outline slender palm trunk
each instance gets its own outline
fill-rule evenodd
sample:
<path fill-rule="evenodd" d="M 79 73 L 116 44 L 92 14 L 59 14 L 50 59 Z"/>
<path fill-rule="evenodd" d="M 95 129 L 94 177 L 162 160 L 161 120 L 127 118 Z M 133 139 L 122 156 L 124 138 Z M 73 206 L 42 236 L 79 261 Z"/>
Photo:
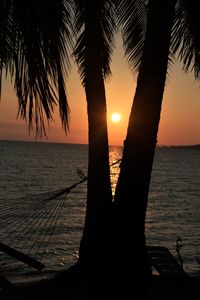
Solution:
<path fill-rule="evenodd" d="M 124 144 L 123 155 L 120 173 L 115 196 L 115 205 L 117 236 L 116 240 L 117 246 L 117 257 L 123 259 L 127 256 L 130 269 L 128 272 L 137 272 L 137 276 L 147 273 L 147 261 L 145 254 L 145 218 L 147 206 L 149 188 L 155 148 L 157 141 L 157 135 L 160 118 L 161 107 L 165 84 L 168 61 L 171 31 L 174 14 L 175 0 L 150 0 L 148 10 L 148 18 L 146 35 L 143 56 L 137 82 L 137 86 L 131 111 L 126 139 Z"/>
<path fill-rule="evenodd" d="M 90 15 L 89 15 L 86 22 L 85 31 L 86 40 L 85 57 L 86 64 L 85 75 L 85 86 L 87 105 L 89 132 L 88 177 L 88 187 L 86 216 L 84 230 L 80 248 L 80 261 L 84 263 L 89 270 L 89 266 L 94 266 L 101 261 L 102 256 L 105 260 L 105 255 L 109 233 L 108 228 L 108 224 L 110 221 L 110 216 L 112 205 L 112 197 L 109 166 L 109 153 L 107 128 L 106 109 L 106 100 L 104 82 L 101 64 L 101 52 L 96 30 L 98 30 L 91 22 Z"/>

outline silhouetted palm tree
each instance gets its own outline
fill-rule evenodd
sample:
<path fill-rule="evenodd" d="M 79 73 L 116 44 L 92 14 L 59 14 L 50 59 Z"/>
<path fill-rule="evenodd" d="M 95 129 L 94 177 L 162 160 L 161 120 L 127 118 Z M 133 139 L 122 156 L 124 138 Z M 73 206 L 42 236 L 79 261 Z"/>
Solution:
<path fill-rule="evenodd" d="M 147 23 L 143 50 L 141 53 L 142 37 L 135 45 L 135 36 L 131 35 L 132 26 L 136 26 L 135 20 L 129 16 L 131 12 L 127 8 L 131 1 L 121 1 L 121 21 L 124 26 L 125 32 L 125 44 L 130 59 L 133 65 L 138 67 L 139 72 L 137 82 L 137 86 L 130 116 L 127 134 L 124 146 L 120 173 L 115 196 L 116 228 L 116 244 L 118 245 L 116 257 L 118 257 L 118 264 L 122 266 L 123 273 L 128 274 L 124 278 L 124 283 L 127 287 L 131 285 L 129 278 L 139 278 L 139 281 L 146 281 L 148 276 L 148 260 L 145 251 L 145 219 L 150 181 L 154 155 L 160 118 L 161 107 L 168 65 L 170 54 L 179 52 L 179 58 L 182 60 L 186 70 L 193 64 L 195 77 L 199 77 L 199 69 L 200 65 L 199 56 L 200 44 L 199 19 L 197 13 L 197 2 L 169 0 L 164 1 L 154 0 L 149 0 L 147 10 Z M 131 3 L 140 7 L 141 1 L 136 0 Z M 124 257 L 128 257 L 128 266 L 124 267 Z M 142 19 L 145 14 L 141 14 Z M 136 279 L 136 288 L 138 282 Z"/>
<path fill-rule="evenodd" d="M 3 69 L 10 74 L 14 81 L 14 85 L 19 102 L 19 112 L 23 118 L 26 118 L 28 106 L 28 116 L 30 129 L 35 122 L 37 135 L 45 133 L 45 116 L 48 123 L 51 120 L 54 107 L 57 102 L 59 103 L 61 120 L 65 129 L 68 129 L 68 107 L 65 89 L 65 80 L 69 64 L 68 49 L 71 45 L 71 41 L 70 32 L 71 28 L 69 15 L 71 7 L 71 1 L 57 0 L 42 1 L 38 0 L 32 1 L 19 0 L 21 1 L 5 0 L 0 2 L 0 84 L 2 80 L 2 73 Z"/>
<path fill-rule="evenodd" d="M 80 248 L 80 262 L 87 262 L 87 268 L 89 271 L 89 263 L 93 267 L 104 256 L 103 252 L 107 251 L 108 224 L 110 221 L 110 217 L 112 205 L 112 196 L 110 179 L 109 160 L 108 138 L 106 112 L 106 99 L 104 81 L 105 77 L 110 75 L 110 58 L 113 46 L 113 35 L 116 29 L 114 20 L 115 8 L 115 1 L 89 0 L 76 0 L 76 31 L 79 35 L 74 54 L 78 65 L 86 95 L 88 118 L 88 126 L 89 130 L 88 135 L 89 144 L 88 165 L 88 178 L 87 203 L 86 216 L 84 230 Z"/>
<path fill-rule="evenodd" d="M 1 75 L 4 68 L 10 72 L 15 81 L 15 87 L 19 101 L 19 109 L 21 114 L 25 119 L 27 105 L 29 105 L 29 116 L 30 128 L 34 119 L 38 133 L 45 133 L 45 123 L 44 118 L 46 113 L 47 120 L 51 119 L 55 102 L 59 100 L 61 116 L 65 129 L 68 125 L 68 109 L 64 83 L 64 78 L 69 65 L 68 48 L 71 43 L 70 33 L 71 27 L 70 20 L 72 16 L 71 1 L 64 1 L 60 0 L 54 1 L 35 1 L 31 3 L 24 1 L 7 1 L 1 2 L 0 31 L 1 46 L 0 51 Z M 85 89 L 88 109 L 89 139 L 88 190 L 86 220 L 80 250 L 80 260 L 89 262 L 95 257 L 99 256 L 96 252 L 103 254 L 101 250 L 107 244 L 102 242 L 108 229 L 107 223 L 110 218 L 112 199 L 109 168 L 109 158 L 106 113 L 106 100 L 104 82 L 104 78 L 110 74 L 109 66 L 113 43 L 113 35 L 115 31 L 114 14 L 114 1 L 81 1 L 74 1 L 76 6 L 75 17 L 75 30 L 79 35 L 74 53 L 77 61 Z M 56 93 L 57 88 L 58 89 L 58 99 Z"/>

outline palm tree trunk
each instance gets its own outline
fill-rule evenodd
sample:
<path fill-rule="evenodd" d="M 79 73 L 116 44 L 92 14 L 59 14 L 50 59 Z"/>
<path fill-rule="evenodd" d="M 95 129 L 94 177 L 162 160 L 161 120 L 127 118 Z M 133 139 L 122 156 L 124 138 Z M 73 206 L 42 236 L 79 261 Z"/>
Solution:
<path fill-rule="evenodd" d="M 116 229 L 117 239 L 117 251 L 116 255 L 119 261 L 127 257 L 129 266 L 128 273 L 135 273 L 143 279 L 145 272 L 147 275 L 147 258 L 145 255 L 145 218 L 147 206 L 149 188 L 155 148 L 157 141 L 157 135 L 160 118 L 162 100 L 164 91 L 168 62 L 171 32 L 175 6 L 175 0 L 150 0 L 148 7 L 148 17 L 146 34 L 143 54 L 137 82 L 137 86 L 131 111 L 126 139 L 124 144 L 123 155 L 119 179 L 117 185 L 115 197 Z"/>
<path fill-rule="evenodd" d="M 112 203 L 112 195 L 110 178 L 109 161 L 108 132 L 107 134 L 106 103 L 106 99 L 103 75 L 102 70 L 100 46 L 98 42 L 96 29 L 91 24 L 90 15 L 89 15 L 86 22 L 85 29 L 86 44 L 85 53 L 86 66 L 85 73 L 85 86 L 87 105 L 89 131 L 88 177 L 87 198 L 87 205 L 85 223 L 83 234 L 80 247 L 80 261 L 84 264 L 86 264 L 87 269 L 97 266 L 97 263 L 105 259 L 107 243 L 109 234 L 108 227 L 109 226 Z"/>

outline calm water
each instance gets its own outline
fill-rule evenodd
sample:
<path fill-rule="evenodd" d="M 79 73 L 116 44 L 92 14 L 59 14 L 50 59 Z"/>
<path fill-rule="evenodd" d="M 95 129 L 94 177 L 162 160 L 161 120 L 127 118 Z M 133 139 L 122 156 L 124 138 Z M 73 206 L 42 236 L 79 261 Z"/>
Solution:
<path fill-rule="evenodd" d="M 23 251 L 31 247 L 25 243 L 25 235 L 28 221 L 24 219 L 24 213 L 32 210 L 32 215 L 28 218 L 33 221 L 40 218 L 41 209 L 35 214 L 36 209 L 42 206 L 40 196 L 32 197 L 33 195 L 65 188 L 80 180 L 76 170 L 78 169 L 87 175 L 87 145 L 81 145 L 17 142 L 10 142 L 0 141 L 0 228 L 0 241 L 15 247 L 24 242 Z M 177 258 L 176 247 L 176 239 L 180 236 L 182 245 L 181 252 L 185 270 L 192 274 L 200 272 L 200 203 L 199 199 L 200 193 L 200 150 L 195 150 L 159 148 L 156 152 L 151 184 L 146 225 L 147 244 L 166 246 Z M 1 254 L 0 267 L 0 273 L 9 277 L 22 278 L 26 275 L 26 280 L 38 276 L 42 277 L 54 271 L 68 267 L 77 261 L 78 249 L 84 222 L 86 191 L 86 182 L 73 189 L 62 204 L 62 210 L 58 218 L 55 229 L 47 246 L 43 253 L 42 261 L 47 267 L 41 272 L 36 271 L 32 268 L 28 267 L 4 254 Z M 110 163 L 117 161 L 121 156 L 121 147 L 110 147 Z M 115 186 L 119 169 L 117 165 L 111 168 L 113 191 Z M 9 236 L 5 233 L 11 217 L 16 219 Z M 43 224 L 38 221 L 39 229 L 42 230 Z M 50 213 L 45 211 L 45 221 Z M 48 207 L 53 210 L 55 204 Z M 16 231 L 19 236 L 16 241 Z M 24 227 L 19 225 L 24 222 Z M 4 236 L 1 234 L 5 230 Z"/>

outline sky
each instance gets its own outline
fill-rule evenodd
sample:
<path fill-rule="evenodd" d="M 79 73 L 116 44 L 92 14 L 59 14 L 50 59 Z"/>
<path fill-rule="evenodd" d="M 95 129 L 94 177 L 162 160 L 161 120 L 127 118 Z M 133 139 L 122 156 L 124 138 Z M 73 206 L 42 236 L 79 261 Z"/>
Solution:
<path fill-rule="evenodd" d="M 163 100 L 160 124 L 158 135 L 158 144 L 163 145 L 177 145 L 200 144 L 200 83 L 195 81 L 192 73 L 186 75 L 182 70 L 182 66 L 179 62 L 170 67 L 168 78 L 166 84 Z M 126 135 L 128 120 L 135 91 L 137 76 L 132 73 L 124 56 L 123 50 L 119 41 L 114 52 L 111 65 L 112 75 L 106 82 L 107 113 L 109 140 L 109 145 L 122 145 Z M 68 95 L 70 110 L 70 130 L 67 136 L 62 128 L 57 109 L 54 114 L 54 119 L 50 124 L 50 128 L 47 127 L 47 140 L 44 136 L 42 142 L 49 142 L 88 144 L 88 140 L 87 109 L 85 95 L 76 66 L 74 64 L 66 84 Z M 35 132 L 28 133 L 28 125 L 25 121 L 17 117 L 17 99 L 9 78 L 3 81 L 0 109 L 0 140 L 20 140 L 35 141 Z M 111 122 L 111 115 L 115 112 L 121 113 L 121 120 L 117 123 Z"/>

